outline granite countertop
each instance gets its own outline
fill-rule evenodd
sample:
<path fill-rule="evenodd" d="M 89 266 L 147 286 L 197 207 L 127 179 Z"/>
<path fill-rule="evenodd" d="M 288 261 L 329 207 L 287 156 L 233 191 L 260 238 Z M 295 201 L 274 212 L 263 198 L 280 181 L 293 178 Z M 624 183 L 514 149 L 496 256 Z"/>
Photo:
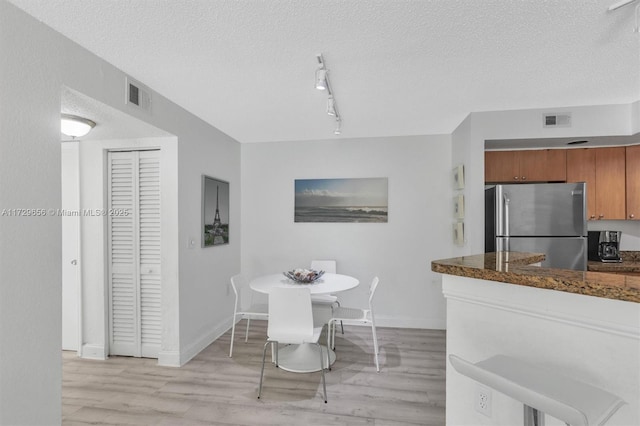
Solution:
<path fill-rule="evenodd" d="M 607 263 L 595 261 L 589 261 L 587 267 L 588 271 L 599 272 L 628 273 L 640 273 L 640 251 L 621 251 L 620 255 L 622 259 L 622 263 Z"/>
<path fill-rule="evenodd" d="M 625 301 L 640 303 L 640 277 L 598 272 L 587 272 L 559 269 L 544 268 L 531 265 L 543 261 L 546 255 L 537 253 L 505 252 L 498 252 L 459 257 L 432 261 L 432 271 L 440 273 L 493 281 L 573 293 Z"/>

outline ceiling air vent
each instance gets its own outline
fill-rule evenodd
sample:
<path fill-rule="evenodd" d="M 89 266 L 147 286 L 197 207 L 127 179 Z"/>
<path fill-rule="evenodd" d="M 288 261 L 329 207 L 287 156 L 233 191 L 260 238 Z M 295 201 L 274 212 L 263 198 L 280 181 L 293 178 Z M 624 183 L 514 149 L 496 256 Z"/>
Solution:
<path fill-rule="evenodd" d="M 134 80 L 129 77 L 126 78 L 125 103 L 126 103 L 146 111 L 150 113 L 151 101 L 150 92 L 145 86 Z"/>
<path fill-rule="evenodd" d="M 561 113 L 563 114 L 555 113 L 547 113 L 543 115 L 543 127 L 549 128 L 550 127 L 571 127 L 571 113 Z"/>

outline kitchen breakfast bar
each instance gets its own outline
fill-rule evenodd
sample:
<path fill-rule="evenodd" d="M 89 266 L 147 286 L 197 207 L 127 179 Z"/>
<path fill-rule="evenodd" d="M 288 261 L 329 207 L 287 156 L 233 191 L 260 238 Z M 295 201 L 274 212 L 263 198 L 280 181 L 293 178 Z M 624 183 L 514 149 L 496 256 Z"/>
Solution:
<path fill-rule="evenodd" d="M 558 417 L 577 404 L 580 414 L 581 403 L 590 424 L 640 425 L 640 276 L 541 268 L 542 253 L 499 252 L 432 261 L 431 270 L 442 274 L 443 295 L 447 298 L 447 393 L 446 417 L 448 425 L 527 425 L 527 397 L 543 405 L 557 408 Z M 506 380 L 493 386 L 490 378 L 486 381 L 461 373 L 450 362 L 450 355 L 467 361 L 472 368 L 493 365 L 494 371 L 508 371 Z M 511 360 L 540 369 L 541 375 L 526 378 L 519 367 L 510 370 L 494 360 Z M 564 425 L 566 418 L 561 420 L 548 414 L 541 421 L 547 426 Z M 477 395 L 489 393 L 489 401 L 479 404 Z M 591 404 L 579 395 L 598 396 Z M 610 407 L 605 407 L 604 395 L 611 395 Z M 554 404 L 544 405 L 545 398 Z"/>

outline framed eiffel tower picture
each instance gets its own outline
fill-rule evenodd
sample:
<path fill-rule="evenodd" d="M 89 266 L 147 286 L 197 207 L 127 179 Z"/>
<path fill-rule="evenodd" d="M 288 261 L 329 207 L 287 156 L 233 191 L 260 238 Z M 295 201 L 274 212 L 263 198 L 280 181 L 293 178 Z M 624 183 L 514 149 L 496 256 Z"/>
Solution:
<path fill-rule="evenodd" d="M 207 247 L 226 244 L 229 244 L 229 183 L 206 175 L 202 175 L 202 247 Z"/>

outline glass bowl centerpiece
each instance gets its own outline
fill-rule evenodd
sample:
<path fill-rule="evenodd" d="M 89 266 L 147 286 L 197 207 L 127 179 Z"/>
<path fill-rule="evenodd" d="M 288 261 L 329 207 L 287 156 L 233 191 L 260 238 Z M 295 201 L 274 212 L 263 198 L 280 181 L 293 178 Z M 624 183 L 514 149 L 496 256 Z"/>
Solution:
<path fill-rule="evenodd" d="M 311 269 L 298 268 L 293 270 L 284 272 L 283 273 L 286 277 L 292 280 L 297 283 L 306 284 L 312 283 L 322 276 L 324 273 L 324 271 L 318 271 Z"/>

